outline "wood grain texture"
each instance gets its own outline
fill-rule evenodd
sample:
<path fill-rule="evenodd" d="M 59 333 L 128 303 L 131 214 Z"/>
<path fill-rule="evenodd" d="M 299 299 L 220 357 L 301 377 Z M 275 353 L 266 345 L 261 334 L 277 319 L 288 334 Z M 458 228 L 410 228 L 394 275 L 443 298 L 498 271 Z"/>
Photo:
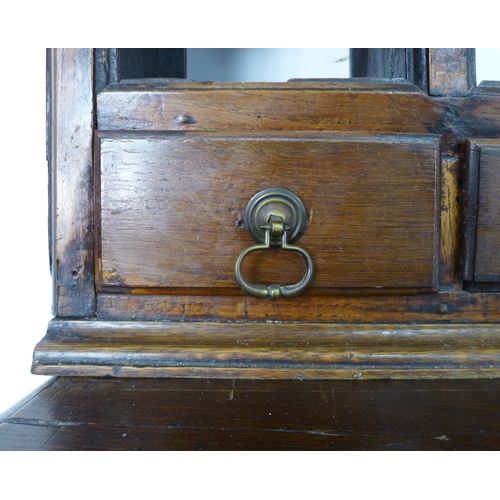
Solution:
<path fill-rule="evenodd" d="M 463 165 L 460 157 L 451 154 L 447 152 L 442 155 L 441 168 L 440 237 L 440 285 L 442 289 L 448 289 L 450 288 L 461 289 L 462 269 L 460 259 L 460 239 L 462 224 L 462 192 L 460 184 Z"/>
<path fill-rule="evenodd" d="M 350 76 L 355 78 L 360 77 L 401 78 L 416 85 L 426 92 L 428 91 L 428 50 L 423 48 L 350 48 Z"/>
<path fill-rule="evenodd" d="M 300 82 L 283 84 L 184 84 L 140 83 L 109 86 L 97 96 L 98 128 L 102 130 L 183 130 L 200 131 L 215 130 L 246 131 L 283 130 L 327 130 L 341 132 L 378 132 L 442 134 L 444 141 L 457 155 L 456 144 L 464 142 L 467 137 L 494 138 L 500 136 L 500 95 L 493 93 L 476 93 L 466 97 L 447 97 L 438 99 L 427 96 L 417 87 L 402 81 L 382 84 L 377 80 L 359 78 L 350 80 Z M 176 123 L 173 117 L 184 114 L 193 118 L 188 124 Z"/>
<path fill-rule="evenodd" d="M 401 78 L 406 79 L 406 48 L 400 48 L 372 49 L 364 48 L 351 48 L 349 52 L 350 72 L 350 76 L 354 78 L 361 77 L 396 78 Z"/>
<path fill-rule="evenodd" d="M 192 377 L 303 378 L 431 378 L 435 377 L 470 378 L 500 375 L 500 343 L 497 325 L 339 325 L 301 324 L 207 323 L 72 321 L 52 320 L 47 336 L 36 348 L 32 370 L 39 374 L 52 373 L 68 375 L 166 377 Z"/>
<path fill-rule="evenodd" d="M 466 145 L 464 177 L 463 188 L 463 224 L 461 228 L 462 246 L 462 252 L 461 259 L 463 267 L 463 272 L 464 280 L 471 281 L 474 279 L 474 268 L 476 245 L 477 217 L 478 207 L 478 203 L 480 148 L 474 141 L 467 140 Z"/>
<path fill-rule="evenodd" d="M 467 290 L 498 291 L 500 280 L 499 248 L 500 240 L 500 224 L 498 220 L 500 213 L 500 177 L 499 173 L 500 159 L 500 141 L 484 139 L 470 139 L 467 143 L 465 181 L 464 189 L 465 195 L 465 204 L 464 208 L 465 218 L 463 232 L 464 246 L 463 257 Z"/>
<path fill-rule="evenodd" d="M 500 152 L 500 140 L 495 141 L 484 141 L 479 143 L 480 150 L 478 198 L 475 255 L 474 266 L 474 277 L 475 281 L 500 282 Z"/>
<path fill-rule="evenodd" d="M 240 226 L 246 205 L 257 192 L 270 187 L 285 188 L 297 194 L 305 204 L 308 216 L 308 227 L 298 243 L 311 254 L 316 270 L 309 286 L 311 294 L 341 288 L 436 289 L 438 256 L 438 206 L 440 143 L 436 136 L 309 133 L 277 133 L 242 135 L 172 133 L 151 135 L 99 132 L 99 165 L 96 183 L 99 198 L 100 274 L 99 287 L 102 291 L 114 286 L 137 289 L 152 288 L 199 290 L 206 293 L 221 293 L 218 289 L 235 288 L 233 267 L 239 253 L 254 242 Z M 258 284 L 289 284 L 299 282 L 305 271 L 300 256 L 272 251 L 256 253 L 244 261 L 243 273 L 250 282 Z"/>
<path fill-rule="evenodd" d="M 463 96 L 468 95 L 472 88 L 476 85 L 475 62 L 475 49 L 465 48 L 431 48 L 429 51 L 429 91 L 431 95 L 438 96 Z"/>
<path fill-rule="evenodd" d="M 51 216 L 52 262 L 52 272 L 54 283 L 54 313 L 61 317 L 78 317 L 93 316 L 95 308 L 95 298 L 93 264 L 93 170 L 92 145 L 94 121 L 93 108 L 93 78 L 92 74 L 93 54 L 91 49 L 52 49 L 50 58 L 51 66 L 51 147 L 50 162 L 52 198 Z"/>
<path fill-rule="evenodd" d="M 171 84 L 164 88 L 143 84 L 110 86 L 97 95 L 98 128 L 102 130 L 256 130 L 307 130 L 370 131 L 412 133 L 429 133 L 429 126 L 437 125 L 443 112 L 443 105 L 432 101 L 415 86 L 393 84 L 373 85 L 359 81 L 321 82 L 274 84 L 184 84 Z M 188 125 L 176 122 L 173 118 L 182 114 L 190 116 L 192 120 Z"/>
<path fill-rule="evenodd" d="M 93 282 L 81 289 L 81 274 L 92 280 L 87 264 L 93 262 L 91 243 L 92 198 L 89 129 L 85 124 L 82 141 L 74 124 L 87 123 L 89 97 L 87 77 L 91 52 L 80 52 L 58 73 L 52 70 L 51 130 L 61 171 L 54 162 L 54 240 L 62 250 L 53 264 L 71 275 L 60 274 L 61 316 L 98 316 L 99 321 L 53 321 L 46 337 L 35 350 L 35 373 L 123 377 L 387 378 L 500 377 L 499 346 L 500 296 L 492 267 L 482 275 L 472 265 L 474 282 L 466 281 L 463 292 L 459 234 L 463 224 L 461 186 L 466 138 L 479 137 L 477 144 L 500 138 L 500 93 L 497 85 L 482 85 L 469 94 L 473 79 L 470 53 L 463 53 L 467 65 L 443 63 L 453 54 L 434 51 L 429 69 L 431 96 L 421 83 L 367 79 L 293 81 L 285 84 L 243 84 L 179 83 L 163 80 L 110 83 L 116 70 L 97 65 L 97 118 L 108 169 L 97 184 L 97 228 L 104 231 L 104 245 L 96 248 L 112 265 L 96 269 L 103 274 L 97 310 L 88 305 L 95 299 Z M 214 277 L 198 271 L 221 258 L 229 232 L 240 234 L 239 250 L 251 243 L 236 225 L 249 198 L 265 186 L 254 186 L 240 173 L 257 168 L 262 143 L 273 182 L 294 171 L 296 182 L 290 185 L 310 209 L 318 199 L 326 214 L 341 196 L 330 176 L 340 168 L 340 185 L 347 186 L 356 199 L 382 210 L 375 222 L 360 203 L 342 212 L 342 223 L 356 239 L 359 258 L 334 269 L 329 258 L 319 266 L 344 279 L 342 287 L 328 288 L 317 281 L 305 296 L 285 302 L 271 303 L 244 297 L 232 284 L 232 270 Z M 370 276 L 375 287 L 377 261 L 366 271 L 366 235 L 352 230 L 349 211 L 377 234 L 381 258 L 406 263 L 398 272 L 398 280 L 416 274 L 413 291 L 433 290 L 440 279 L 441 293 L 410 295 L 411 289 L 389 283 L 369 296 L 356 284 Z M 404 245 L 396 258 L 387 254 L 387 245 L 407 215 L 416 223 L 397 237 L 429 242 L 432 226 L 424 226 L 425 239 L 417 234 L 434 206 L 432 254 L 426 254 L 427 273 L 412 265 L 413 257 Z M 487 165 L 491 175 L 479 180 L 487 187 L 477 201 L 489 208 L 481 242 L 492 241 L 485 263 L 497 265 L 495 231 L 497 187 L 495 160 Z M 283 169 L 272 157 L 279 156 L 277 136 L 295 137 L 304 136 L 320 173 L 305 169 L 303 160 L 296 161 L 300 146 L 292 145 L 285 155 L 289 166 Z M 346 139 L 342 167 L 318 136 L 378 136 L 361 142 L 357 153 Z M 387 148 L 405 148 L 405 137 L 441 136 L 441 147 L 422 143 L 411 154 L 420 161 L 408 162 L 407 152 L 387 153 Z M 310 224 L 299 244 L 308 250 L 316 245 L 332 248 L 331 242 L 319 238 L 317 212 L 308 212 Z M 194 217 L 201 202 L 212 207 L 211 228 L 224 219 L 224 231 L 206 230 Z M 431 183 L 430 156 L 432 151 L 434 175 L 441 151 L 440 176 L 432 176 L 433 202 L 416 189 L 419 181 Z M 290 261 L 276 276 L 295 282 L 302 276 L 301 262 Z M 184 274 L 176 285 L 164 283 L 158 269 Z M 223 194 L 227 210 L 217 213 L 219 205 L 210 197 L 214 186 Z M 379 205 L 368 183 L 380 184 L 386 202 Z M 200 254 L 190 260 L 183 257 L 186 239 Z M 205 241 L 210 234 L 217 247 L 207 253 L 195 237 Z M 398 226 L 387 225 L 390 203 L 396 207 Z M 151 145 L 161 136 L 176 137 L 167 148 Z M 262 263 L 248 260 L 245 276 L 262 269 Z M 327 229 L 337 239 L 344 237 L 330 217 Z M 393 134 L 375 156 L 381 133 Z M 160 156 L 169 162 L 169 178 L 160 177 L 164 167 Z M 357 171 L 357 182 L 347 176 L 358 164 L 365 168 Z M 237 204 L 229 193 L 235 191 L 246 194 Z M 180 199 L 183 210 L 179 216 L 172 208 Z M 60 109 L 57 91 L 69 101 Z M 474 293 L 478 282 L 484 284 L 486 293 Z M 403 189 L 405 178 L 411 180 L 412 190 Z M 216 164 L 227 169 L 221 180 Z M 179 114 L 189 117 L 182 123 L 173 119 Z M 356 265 L 362 272 L 345 277 Z M 411 171 L 410 164 L 424 166 L 420 171 Z M 254 277 L 266 282 L 270 272 Z M 311 197 L 300 192 L 305 182 Z M 175 250 L 165 258 L 164 247 Z M 390 157 L 392 170 L 382 162 Z M 405 198 L 404 207 L 393 202 Z M 434 274 L 429 280 L 430 260 Z M 282 256 L 273 253 L 280 265 Z"/>
<path fill-rule="evenodd" d="M 428 49 L 424 48 L 406 48 L 406 79 L 421 88 L 424 92 L 428 93 L 429 89 L 429 75 Z"/>
<path fill-rule="evenodd" d="M 487 94 L 496 95 L 500 95 L 500 81 L 485 80 L 481 82 L 472 90 L 471 95 L 489 95 Z"/>
<path fill-rule="evenodd" d="M 154 379 L 89 379 L 62 377 L 16 411 L 0 420 L 0 450 L 499 450 L 499 414 L 500 389 L 498 380 L 373 381 L 222 380 Z"/>
<path fill-rule="evenodd" d="M 118 74 L 118 53 L 116 48 L 94 48 L 94 87 L 95 93 L 102 91 L 108 84 L 117 83 L 119 79 Z"/>
<path fill-rule="evenodd" d="M 442 97 L 435 99 L 424 94 L 416 87 L 400 81 L 383 82 L 375 79 L 360 79 L 291 82 L 287 84 L 253 84 L 245 85 L 223 84 L 175 84 L 158 82 L 109 87 L 99 97 L 99 126 L 103 128 L 115 128 L 159 130 L 307 130 L 409 132 L 440 134 L 443 138 L 441 239 L 440 281 L 443 287 L 450 289 L 462 289 L 462 272 L 460 264 L 461 192 L 464 144 L 467 137 L 500 138 L 500 94 L 496 85 L 480 86 L 468 97 Z M 186 111 L 194 119 L 188 124 L 174 123 L 170 118 Z M 220 102 L 221 106 L 213 106 L 213 102 Z"/>
<path fill-rule="evenodd" d="M 443 322 L 491 323 L 500 322 L 500 295 L 483 293 L 474 294 L 458 292 L 441 292 L 437 294 L 403 295 L 362 296 L 342 293 L 336 296 L 326 297 L 299 297 L 275 303 L 242 296 L 215 296 L 98 294 L 97 316 L 106 320 L 158 320 L 181 321 L 255 321 L 259 322 L 272 321 L 338 323 L 403 323 L 422 322 L 426 323 Z"/>

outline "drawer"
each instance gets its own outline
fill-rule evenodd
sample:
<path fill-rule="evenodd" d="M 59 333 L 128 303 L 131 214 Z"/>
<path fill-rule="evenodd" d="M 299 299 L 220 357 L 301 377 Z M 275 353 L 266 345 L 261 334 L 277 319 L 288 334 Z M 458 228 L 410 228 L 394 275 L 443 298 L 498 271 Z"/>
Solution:
<path fill-rule="evenodd" d="M 304 234 L 295 244 L 308 252 L 314 264 L 314 273 L 305 294 L 321 295 L 355 290 L 373 292 L 404 290 L 421 292 L 437 290 L 438 244 L 438 209 L 440 145 L 438 136 L 393 134 L 337 134 L 333 132 L 223 133 L 99 131 L 96 136 L 96 278 L 98 291 L 111 293 L 200 294 L 242 294 L 234 279 L 234 264 L 241 251 L 254 243 L 245 229 L 244 214 L 248 201 L 257 193 L 268 188 L 286 189 L 298 196 L 304 205 L 307 219 Z M 247 281 L 257 284 L 292 284 L 301 279 L 307 265 L 297 253 L 272 250 L 251 253 L 242 265 L 242 273 Z"/>
<path fill-rule="evenodd" d="M 500 258 L 499 254 L 500 242 L 500 140 L 488 139 L 469 139 L 467 143 L 465 198 L 465 226 L 464 235 L 465 239 L 464 276 L 467 288 L 473 291 L 500 291 Z"/>

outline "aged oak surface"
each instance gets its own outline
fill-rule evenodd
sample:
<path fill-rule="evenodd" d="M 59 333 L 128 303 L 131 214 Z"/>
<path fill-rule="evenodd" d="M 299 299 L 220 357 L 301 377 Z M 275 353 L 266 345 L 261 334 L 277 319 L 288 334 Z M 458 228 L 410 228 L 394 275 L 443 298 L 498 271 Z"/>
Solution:
<path fill-rule="evenodd" d="M 494 294 L 476 293 L 472 296 L 458 292 L 442 292 L 431 295 L 396 295 L 362 296 L 351 294 L 328 297 L 297 297 L 291 300 L 291 306 L 242 296 L 210 296 L 98 294 L 98 318 L 105 320 L 161 320 L 184 321 L 265 321 L 341 323 L 426 323 L 448 323 L 452 321 L 460 323 L 498 323 L 500 319 L 500 295 Z"/>
<path fill-rule="evenodd" d="M 162 288 L 167 292 L 182 289 L 214 294 L 239 292 L 234 279 L 234 263 L 239 253 L 254 242 L 241 226 L 247 202 L 263 188 L 280 187 L 294 192 L 306 206 L 308 227 L 298 243 L 313 257 L 315 271 L 307 294 L 334 289 L 437 289 L 438 202 L 440 143 L 438 136 L 393 134 L 273 133 L 260 134 L 170 133 L 166 134 L 100 133 L 98 137 L 96 192 L 99 224 L 96 233 L 100 246 L 96 264 L 100 291 L 128 288 Z M 291 253 L 259 252 L 246 259 L 243 271 L 249 281 L 258 284 L 287 284 L 299 281 L 303 271 L 300 256 L 295 262 Z"/>
<path fill-rule="evenodd" d="M 467 96 L 476 83 L 475 60 L 475 50 L 464 48 L 443 48 L 415 49 L 395 48 L 365 49 L 350 49 L 351 77 L 363 77 L 369 75 L 373 77 L 403 78 L 417 85 L 432 96 Z"/>
<path fill-rule="evenodd" d="M 476 84 L 475 59 L 475 49 L 459 48 L 452 49 L 446 48 L 431 48 L 428 55 L 429 61 L 429 91 L 430 95 L 439 96 L 449 95 L 450 96 L 466 96 Z"/>
<path fill-rule="evenodd" d="M 419 86 L 422 90 L 427 91 L 429 86 L 428 69 L 428 49 L 422 48 L 384 48 L 378 49 L 350 48 L 350 77 L 365 77 L 367 76 L 383 78 L 401 78 Z"/>
<path fill-rule="evenodd" d="M 494 145 L 500 138 L 500 84 L 491 81 L 475 86 L 473 49 L 380 49 L 358 53 L 358 72 L 402 78 L 295 79 L 285 83 L 223 83 L 154 79 L 120 81 L 118 49 L 58 49 L 50 52 L 49 140 L 52 145 L 52 232 L 56 315 L 35 351 L 33 371 L 42 374 L 135 377 L 181 377 L 330 378 L 495 377 L 500 375 L 498 249 L 498 156 Z M 242 226 L 242 212 L 251 195 L 268 187 L 289 187 L 305 202 L 309 225 L 298 243 L 311 253 L 317 271 L 309 289 L 300 297 L 271 303 L 247 297 L 235 287 L 231 268 L 237 254 L 251 243 Z M 303 260 L 275 251 L 256 254 L 244 262 L 243 275 L 263 284 L 297 282 L 304 272 Z M 96 137 L 93 160 L 91 137 Z"/>
<path fill-rule="evenodd" d="M 500 140 L 471 140 L 471 151 L 477 150 L 477 155 L 472 152 L 473 158 L 469 157 L 470 162 L 469 175 L 474 176 L 475 186 L 477 194 L 477 204 L 472 206 L 471 209 L 476 209 L 474 268 L 473 279 L 477 281 L 494 282 L 500 282 L 500 153 Z"/>
<path fill-rule="evenodd" d="M 300 381 L 296 380 L 262 381 L 248 380 L 124 379 L 62 378 L 57 379 L 29 401 L 0 417 L 0 450 L 496 450 L 500 449 L 500 380 L 364 381 Z"/>
<path fill-rule="evenodd" d="M 453 96 L 431 98 L 417 87 L 402 81 L 384 83 L 358 80 L 300 81 L 283 84 L 225 84 L 205 83 L 152 85 L 151 83 L 110 86 L 97 95 L 97 122 L 100 130 L 181 130 L 257 131 L 328 130 L 339 132 L 378 132 L 442 134 L 451 150 L 457 155 L 456 142 L 462 142 L 468 137 L 496 137 L 500 129 L 500 88 L 480 85 L 467 97 Z M 179 123 L 173 118 L 181 114 L 189 115 L 193 120 L 188 123 Z"/>
<path fill-rule="evenodd" d="M 465 289 L 475 292 L 500 292 L 500 260 L 499 256 L 500 234 L 500 168 L 500 141 L 491 139 L 471 139 L 466 142 L 466 163 L 464 177 L 463 258 Z"/>
<path fill-rule="evenodd" d="M 468 325 L 345 325 L 294 323 L 233 323 L 134 321 L 84 321 L 54 320 L 50 323 L 48 335 L 38 344 L 34 357 L 33 372 L 40 374 L 70 375 L 76 372 L 86 376 L 155 377 L 270 378 L 344 378 L 433 378 L 490 377 L 500 375 L 498 355 L 500 341 L 497 325 L 480 324 Z"/>
<path fill-rule="evenodd" d="M 60 317 L 84 317 L 93 315 L 95 311 L 95 293 L 93 267 L 93 208 L 92 173 L 93 169 L 92 144 L 94 121 L 93 98 L 93 51 L 89 49 L 51 49 L 49 53 L 48 70 L 53 83 L 48 97 L 49 105 L 48 136 L 50 140 L 48 146 L 51 198 L 50 214 L 51 250 L 51 260 L 54 294 L 54 313 Z"/>

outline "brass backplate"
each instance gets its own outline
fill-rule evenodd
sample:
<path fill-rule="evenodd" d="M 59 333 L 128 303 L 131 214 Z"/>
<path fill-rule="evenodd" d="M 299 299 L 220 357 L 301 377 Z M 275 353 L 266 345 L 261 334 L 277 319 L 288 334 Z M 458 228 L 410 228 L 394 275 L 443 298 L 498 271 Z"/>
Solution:
<path fill-rule="evenodd" d="M 270 222 L 271 216 L 280 217 L 285 225 L 289 227 L 287 230 L 287 242 L 291 243 L 300 238 L 304 231 L 307 224 L 305 207 L 299 198 L 293 193 L 287 190 L 280 188 L 268 188 L 256 194 L 249 202 L 245 211 L 245 226 L 249 234 L 253 240 L 260 243 L 264 243 L 265 231 L 262 227 Z M 281 245 L 281 237 L 271 237 L 270 245 Z"/>

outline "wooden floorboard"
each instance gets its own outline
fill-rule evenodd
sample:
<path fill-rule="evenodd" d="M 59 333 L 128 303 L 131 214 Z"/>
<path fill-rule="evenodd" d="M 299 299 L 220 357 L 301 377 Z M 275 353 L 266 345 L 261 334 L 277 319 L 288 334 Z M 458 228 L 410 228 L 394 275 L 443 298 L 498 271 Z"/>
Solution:
<path fill-rule="evenodd" d="M 500 450 L 500 379 L 484 380 L 399 380 L 340 381 L 171 379 L 129 379 L 60 377 L 27 401 L 0 417 L 0 450 Z"/>

